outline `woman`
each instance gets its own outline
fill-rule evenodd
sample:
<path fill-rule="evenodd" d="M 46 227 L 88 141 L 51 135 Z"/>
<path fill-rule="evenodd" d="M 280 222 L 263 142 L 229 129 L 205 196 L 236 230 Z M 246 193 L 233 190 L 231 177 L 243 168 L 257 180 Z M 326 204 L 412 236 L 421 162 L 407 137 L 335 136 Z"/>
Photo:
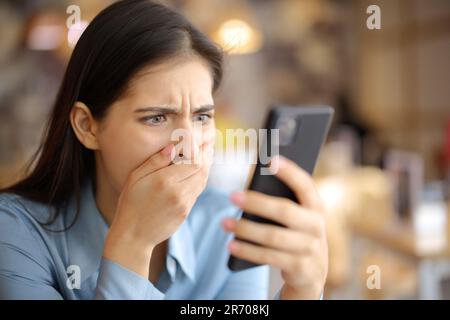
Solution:
<path fill-rule="evenodd" d="M 5 190 L 0 197 L 0 298 L 41 299 L 266 299 L 268 280 L 267 265 L 232 273 L 226 266 L 229 254 L 261 264 L 268 264 L 281 269 L 284 283 L 275 297 L 283 299 L 315 299 L 321 296 L 327 272 L 327 249 L 323 208 L 310 176 L 288 160 L 279 158 L 277 176 L 293 189 L 303 205 L 254 192 L 236 192 L 231 197 L 231 202 L 248 212 L 280 222 L 285 228 L 236 219 L 236 209 L 222 193 L 205 188 L 210 162 L 215 129 L 213 92 L 219 87 L 222 74 L 222 52 L 181 15 L 159 4 L 143 0 L 118 1 L 100 13 L 83 33 L 72 54 L 34 168 L 26 178 Z M 181 148 L 171 140 L 171 134 L 179 128 L 190 134 L 182 137 L 200 152 Z M 173 163 L 172 153 L 196 161 Z M 235 236 L 258 244 L 231 240 Z"/>

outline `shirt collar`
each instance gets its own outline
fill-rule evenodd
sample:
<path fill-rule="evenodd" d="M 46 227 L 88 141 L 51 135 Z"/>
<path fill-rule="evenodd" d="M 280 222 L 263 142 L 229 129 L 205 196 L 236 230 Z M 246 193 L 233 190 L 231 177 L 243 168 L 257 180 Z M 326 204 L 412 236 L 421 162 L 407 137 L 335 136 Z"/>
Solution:
<path fill-rule="evenodd" d="M 180 226 L 174 234 L 169 238 L 168 247 L 168 255 L 174 258 L 178 263 L 183 271 L 190 280 L 195 281 L 196 258 L 193 237 L 189 224 L 189 220 L 187 218 Z M 170 273 L 170 271 L 166 263 L 167 268 Z"/>
<path fill-rule="evenodd" d="M 109 227 L 98 209 L 96 204 L 92 180 L 87 180 L 82 187 L 79 216 L 74 224 L 67 232 L 67 244 L 69 260 L 69 265 L 76 265 L 80 267 L 82 282 L 98 270 L 102 258 L 104 243 Z M 196 259 L 193 238 L 188 219 L 186 219 L 172 236 L 168 239 L 168 255 L 176 260 L 181 269 L 190 280 L 195 281 Z M 67 224 L 71 223 L 76 210 L 76 203 L 73 195 L 68 207 L 69 211 L 67 215 L 68 219 Z M 167 263 L 166 258 L 166 268 L 169 270 Z"/>

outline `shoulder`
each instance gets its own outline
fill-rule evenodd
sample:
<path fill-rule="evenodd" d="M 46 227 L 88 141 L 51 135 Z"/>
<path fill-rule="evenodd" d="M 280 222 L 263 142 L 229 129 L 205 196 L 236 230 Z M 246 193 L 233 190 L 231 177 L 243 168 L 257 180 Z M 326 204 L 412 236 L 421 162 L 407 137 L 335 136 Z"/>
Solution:
<path fill-rule="evenodd" d="M 19 225 L 33 225 L 35 221 L 48 216 L 49 211 L 48 207 L 40 203 L 30 200 L 18 195 L 10 193 L 0 193 L 0 224 L 4 229 L 6 226 L 11 227 Z"/>
<path fill-rule="evenodd" d="M 49 207 L 43 204 L 30 200 L 18 195 L 10 193 L 0 193 L 0 243 L 7 245 L 12 245 L 20 247 L 29 246 L 34 247 L 41 242 L 40 234 L 45 233 L 41 224 L 47 220 L 50 213 Z"/>
<path fill-rule="evenodd" d="M 5 297 L 26 296 L 32 292 L 33 288 L 37 288 L 43 283 L 53 283 L 53 260 L 46 242 L 43 237 L 38 224 L 28 212 L 41 207 L 38 203 L 31 202 L 18 195 L 1 193 L 0 196 L 0 287 L 5 288 L 5 291 L 0 290 L 0 298 Z M 29 290 L 26 292 L 22 290 Z"/>
<path fill-rule="evenodd" d="M 7 232 L 12 227 L 16 227 L 21 224 L 24 224 L 24 222 L 28 217 L 27 208 L 24 204 L 23 197 L 19 196 L 15 194 L 7 193 L 0 193 L 0 228 Z M 6 234 L 3 231 L 2 234 Z"/>

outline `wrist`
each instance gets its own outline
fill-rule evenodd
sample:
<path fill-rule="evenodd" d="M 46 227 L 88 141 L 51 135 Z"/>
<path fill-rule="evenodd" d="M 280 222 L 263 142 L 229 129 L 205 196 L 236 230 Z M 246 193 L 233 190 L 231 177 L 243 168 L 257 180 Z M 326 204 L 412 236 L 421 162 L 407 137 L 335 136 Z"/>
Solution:
<path fill-rule="evenodd" d="M 131 235 L 123 234 L 118 234 L 111 230 L 109 231 L 105 241 L 103 252 L 103 257 L 137 273 L 144 277 L 148 278 L 149 266 L 153 250 L 153 246 L 146 245 Z"/>
<path fill-rule="evenodd" d="M 310 286 L 299 288 L 294 288 L 286 284 L 284 284 L 280 292 L 280 300 L 316 300 L 320 299 L 322 294 L 323 288 L 318 286 Z"/>

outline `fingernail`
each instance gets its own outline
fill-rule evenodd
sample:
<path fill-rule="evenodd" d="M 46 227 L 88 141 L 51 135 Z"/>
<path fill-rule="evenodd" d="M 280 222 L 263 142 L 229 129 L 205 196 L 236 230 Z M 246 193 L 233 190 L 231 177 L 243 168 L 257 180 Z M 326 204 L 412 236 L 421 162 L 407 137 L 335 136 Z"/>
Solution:
<path fill-rule="evenodd" d="M 243 205 L 243 204 L 245 200 L 245 196 L 243 192 L 241 191 L 236 191 L 238 192 L 233 192 L 230 197 L 230 199 L 235 205 L 239 206 Z"/>
<path fill-rule="evenodd" d="M 229 218 L 226 218 L 222 220 L 222 224 L 225 229 L 231 231 L 232 229 L 233 231 L 235 226 L 235 222 L 234 220 Z"/>
<path fill-rule="evenodd" d="M 170 155 L 174 146 L 173 144 L 171 144 L 167 145 L 162 151 L 162 154 L 166 156 Z"/>
<path fill-rule="evenodd" d="M 229 243 L 228 248 L 230 251 L 234 251 L 238 250 L 239 246 L 237 242 L 233 240 Z"/>

